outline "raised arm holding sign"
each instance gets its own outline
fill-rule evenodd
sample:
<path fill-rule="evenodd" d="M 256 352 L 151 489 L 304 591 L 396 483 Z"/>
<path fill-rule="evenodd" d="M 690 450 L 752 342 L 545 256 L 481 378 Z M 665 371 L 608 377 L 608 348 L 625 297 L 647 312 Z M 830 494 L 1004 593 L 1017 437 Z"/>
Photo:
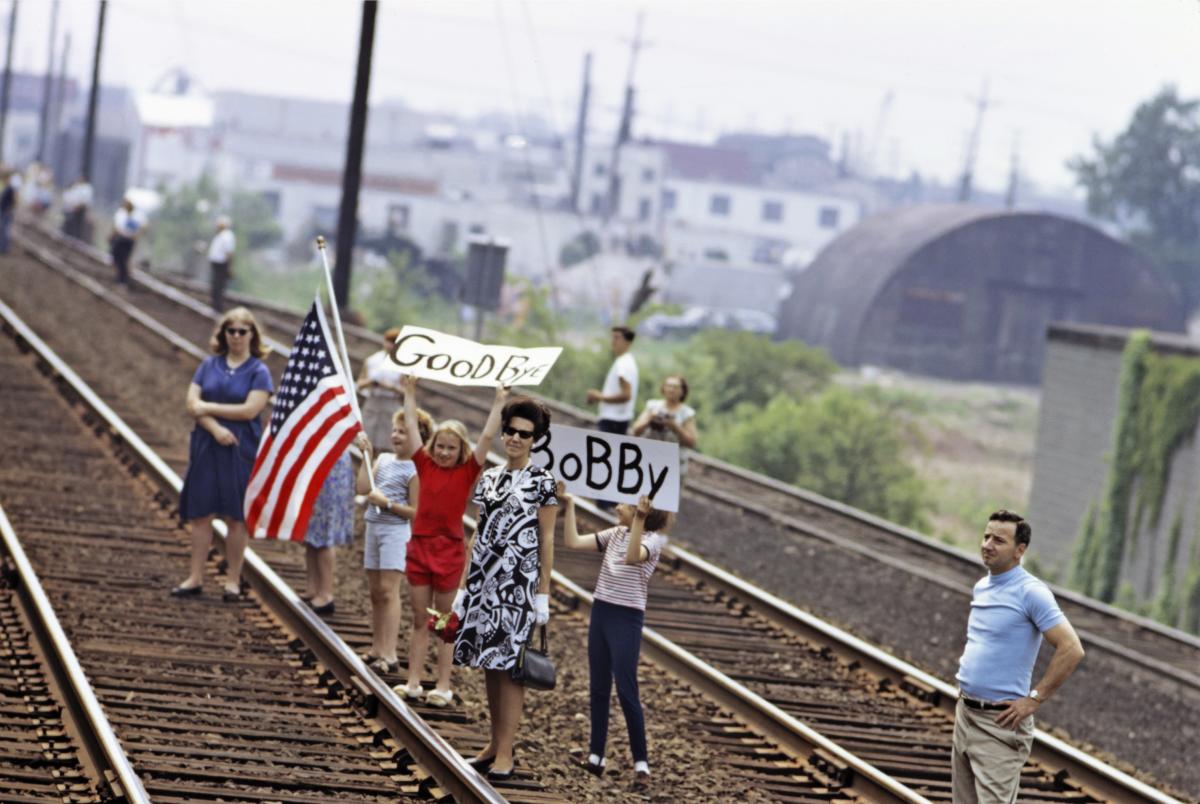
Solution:
<path fill-rule="evenodd" d="M 652 497 L 656 508 L 673 512 L 678 510 L 680 489 L 679 476 L 679 452 L 677 444 L 595 431 L 561 425 L 552 425 L 546 438 L 536 445 L 533 452 L 533 462 L 551 471 L 565 482 L 568 491 L 595 499 L 636 504 L 642 495 Z"/>
<path fill-rule="evenodd" d="M 540 384 L 561 353 L 562 347 L 519 348 L 501 345 L 486 345 L 433 330 L 409 325 L 403 328 L 392 349 L 391 360 L 411 375 L 456 385 L 511 386 Z"/>

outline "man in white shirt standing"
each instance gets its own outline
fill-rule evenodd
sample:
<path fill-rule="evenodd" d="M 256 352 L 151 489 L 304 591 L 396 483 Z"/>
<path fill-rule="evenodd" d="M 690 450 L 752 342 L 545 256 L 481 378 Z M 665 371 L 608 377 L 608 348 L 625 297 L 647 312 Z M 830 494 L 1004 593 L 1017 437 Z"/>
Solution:
<path fill-rule="evenodd" d="M 231 221 L 228 216 L 220 215 L 215 222 L 217 231 L 209 246 L 208 257 L 211 268 L 211 307 L 219 313 L 223 310 L 225 288 L 232 275 L 231 266 L 236 243 L 231 227 Z"/>
<path fill-rule="evenodd" d="M 637 333 L 625 326 L 613 326 L 611 330 L 611 348 L 614 359 L 601 390 L 589 389 L 587 393 L 588 404 L 598 403 L 598 429 L 602 432 L 625 435 L 634 416 L 638 383 L 638 367 L 630 350 Z M 607 510 L 613 508 L 616 504 L 602 501 L 598 506 Z"/>

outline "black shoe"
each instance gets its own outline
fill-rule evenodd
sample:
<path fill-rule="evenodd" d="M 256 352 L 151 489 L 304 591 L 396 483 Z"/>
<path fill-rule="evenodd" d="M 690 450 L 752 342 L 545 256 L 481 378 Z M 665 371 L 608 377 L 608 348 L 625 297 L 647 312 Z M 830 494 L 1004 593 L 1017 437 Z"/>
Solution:
<path fill-rule="evenodd" d="M 635 792 L 644 792 L 650 789 L 650 773 L 643 771 L 635 771 L 635 776 L 630 789 Z"/>
<path fill-rule="evenodd" d="M 188 588 L 181 585 L 175 587 L 170 590 L 170 596 L 179 598 L 183 597 L 198 596 L 202 594 L 203 590 L 202 584 Z"/>
<path fill-rule="evenodd" d="M 335 611 L 335 601 L 331 601 L 326 604 L 319 606 L 313 606 L 312 608 L 313 612 L 319 616 L 324 616 L 333 614 Z"/>
<path fill-rule="evenodd" d="M 476 770 L 481 773 L 486 773 L 491 767 L 495 759 L 494 755 L 490 757 L 474 757 L 467 760 L 467 764 Z"/>
<path fill-rule="evenodd" d="M 489 768 L 485 775 L 488 781 L 493 782 L 505 782 L 511 780 L 516 771 L 517 764 L 514 759 L 512 768 L 507 771 L 497 771 L 493 768 Z"/>
<path fill-rule="evenodd" d="M 243 598 L 241 591 L 233 592 L 225 590 L 222 597 L 223 602 L 228 603 L 235 603 L 241 601 Z"/>
<path fill-rule="evenodd" d="M 597 777 L 601 777 L 604 773 L 606 768 L 603 762 L 598 764 L 592 763 L 589 759 L 585 758 L 578 764 L 581 768 L 594 775 Z"/>

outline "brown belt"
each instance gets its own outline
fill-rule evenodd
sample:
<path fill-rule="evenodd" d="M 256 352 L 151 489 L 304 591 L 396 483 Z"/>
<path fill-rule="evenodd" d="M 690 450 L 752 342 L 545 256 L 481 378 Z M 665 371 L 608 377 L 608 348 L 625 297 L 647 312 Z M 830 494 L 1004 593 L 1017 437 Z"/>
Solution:
<path fill-rule="evenodd" d="M 1005 703 L 996 703 L 975 699 L 964 695 L 960 695 L 960 700 L 969 708 L 986 711 L 997 711 L 1006 709 L 1009 705 Z"/>

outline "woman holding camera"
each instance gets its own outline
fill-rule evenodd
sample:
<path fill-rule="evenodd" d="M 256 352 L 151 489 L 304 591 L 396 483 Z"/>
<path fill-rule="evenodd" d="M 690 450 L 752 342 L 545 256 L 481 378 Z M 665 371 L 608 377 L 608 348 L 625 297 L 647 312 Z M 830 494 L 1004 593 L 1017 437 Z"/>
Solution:
<path fill-rule="evenodd" d="M 695 410 L 684 403 L 689 391 L 686 379 L 681 375 L 670 375 L 664 379 L 660 388 L 662 398 L 648 400 L 645 409 L 632 426 L 632 435 L 641 437 L 678 443 L 680 447 L 680 479 L 682 483 L 687 467 L 688 451 L 695 448 L 698 440 L 695 421 Z"/>

